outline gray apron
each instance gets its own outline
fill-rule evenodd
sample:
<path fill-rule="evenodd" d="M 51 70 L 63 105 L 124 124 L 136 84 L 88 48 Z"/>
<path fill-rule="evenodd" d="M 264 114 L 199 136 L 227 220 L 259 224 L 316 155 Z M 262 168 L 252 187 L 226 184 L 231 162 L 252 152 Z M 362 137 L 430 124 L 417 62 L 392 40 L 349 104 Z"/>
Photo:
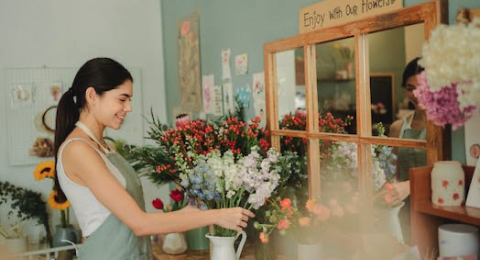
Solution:
<path fill-rule="evenodd" d="M 152 254 L 150 236 L 137 237 L 129 227 L 128 227 L 114 215 L 110 214 L 107 218 L 86 240 L 80 248 L 79 253 L 78 260 L 151 260 L 153 256 Z M 119 154 L 115 152 L 106 151 L 106 155 L 108 159 L 119 171 L 124 177 L 126 181 L 126 190 L 136 202 L 141 209 L 145 211 L 145 205 L 141 183 L 136 172 L 126 160 Z M 91 133 L 89 129 L 80 122 L 76 124 L 83 130 L 96 142 L 103 148 Z"/>
<path fill-rule="evenodd" d="M 405 181 L 409 180 L 409 169 L 415 167 L 420 167 L 426 165 L 427 159 L 426 150 L 424 149 L 401 147 L 399 147 L 397 154 L 397 169 L 399 173 L 399 181 Z M 405 200 L 405 205 L 401 209 L 399 215 L 400 222 L 401 224 L 404 242 L 409 245 L 411 245 L 411 230 L 410 207 L 410 197 L 408 196 Z M 417 130 L 409 128 L 403 130 L 402 139 L 426 140 L 426 128 Z"/>

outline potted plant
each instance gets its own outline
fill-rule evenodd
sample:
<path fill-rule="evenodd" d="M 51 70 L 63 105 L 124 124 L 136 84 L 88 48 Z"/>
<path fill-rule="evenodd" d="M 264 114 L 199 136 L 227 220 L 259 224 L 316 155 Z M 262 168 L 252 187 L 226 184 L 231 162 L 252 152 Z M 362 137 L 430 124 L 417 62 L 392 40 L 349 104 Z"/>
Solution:
<path fill-rule="evenodd" d="M 46 209 L 45 201 L 42 200 L 40 193 L 16 186 L 7 182 L 0 182 L 0 205 L 9 201 L 11 201 L 11 209 L 8 214 L 10 216 L 15 213 L 18 221 L 35 220 L 37 224 L 43 225 L 45 229 L 47 242 L 51 245 L 52 239 L 49 223 L 49 216 Z M 21 234 L 20 224 L 18 223 L 11 228 L 18 235 L 15 237 L 23 237 Z M 14 237 L 3 230 L 2 235 L 8 239 Z"/>

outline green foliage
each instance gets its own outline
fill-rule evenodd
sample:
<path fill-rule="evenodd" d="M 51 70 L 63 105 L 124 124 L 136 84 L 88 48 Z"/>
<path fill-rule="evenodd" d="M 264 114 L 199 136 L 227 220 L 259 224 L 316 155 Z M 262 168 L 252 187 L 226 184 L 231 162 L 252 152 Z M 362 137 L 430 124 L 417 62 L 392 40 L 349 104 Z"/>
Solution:
<path fill-rule="evenodd" d="M 37 221 L 35 222 L 44 226 L 47 234 L 47 239 L 50 245 L 51 244 L 52 238 L 49 223 L 49 216 L 46 209 L 46 202 L 42 200 L 40 193 L 36 192 L 23 188 L 14 186 L 8 182 L 0 182 L 0 205 L 7 202 L 9 197 L 11 200 L 11 209 L 8 214 L 9 216 L 16 213 L 16 216 L 19 220 L 24 221 L 32 219 Z"/>

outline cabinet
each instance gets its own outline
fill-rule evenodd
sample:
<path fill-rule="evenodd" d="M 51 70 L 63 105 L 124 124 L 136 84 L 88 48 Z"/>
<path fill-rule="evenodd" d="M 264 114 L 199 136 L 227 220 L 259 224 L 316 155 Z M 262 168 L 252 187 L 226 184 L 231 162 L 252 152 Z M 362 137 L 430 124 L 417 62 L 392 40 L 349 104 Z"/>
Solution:
<path fill-rule="evenodd" d="M 411 223 L 413 244 L 418 246 L 422 256 L 435 250 L 438 255 L 438 226 L 447 223 L 464 223 L 476 226 L 480 226 L 480 209 L 463 206 L 451 206 L 447 207 L 434 205 L 431 201 L 431 179 L 430 175 L 433 167 L 421 167 L 410 169 L 411 200 Z M 471 166 L 462 166 L 465 173 L 466 190 L 465 194 L 467 195 L 475 167 Z"/>

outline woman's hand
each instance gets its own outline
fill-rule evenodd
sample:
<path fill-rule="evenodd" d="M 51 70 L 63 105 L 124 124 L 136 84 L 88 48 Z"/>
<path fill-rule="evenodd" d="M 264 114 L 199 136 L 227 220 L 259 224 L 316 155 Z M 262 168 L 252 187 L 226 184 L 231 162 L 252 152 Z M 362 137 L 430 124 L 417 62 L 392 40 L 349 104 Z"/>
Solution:
<path fill-rule="evenodd" d="M 216 224 L 224 228 L 225 228 L 237 231 L 241 231 L 246 228 L 249 217 L 254 217 L 255 215 L 250 211 L 243 208 L 238 207 L 234 208 L 219 209 L 216 218 L 217 216 Z"/>
<path fill-rule="evenodd" d="M 386 204 L 391 207 L 394 207 L 402 203 L 410 194 L 410 185 L 409 181 L 403 181 L 405 182 L 386 183 L 381 189 L 375 196 L 375 200 L 381 202 L 381 204 Z"/>

